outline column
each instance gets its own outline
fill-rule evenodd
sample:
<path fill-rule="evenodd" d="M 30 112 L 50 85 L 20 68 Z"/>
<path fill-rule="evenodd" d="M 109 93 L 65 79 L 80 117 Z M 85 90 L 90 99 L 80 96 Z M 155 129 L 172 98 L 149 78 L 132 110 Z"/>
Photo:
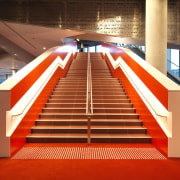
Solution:
<path fill-rule="evenodd" d="M 179 51 L 179 79 L 180 77 L 180 49 Z"/>
<path fill-rule="evenodd" d="M 90 52 L 90 47 L 87 47 L 87 52 Z"/>
<path fill-rule="evenodd" d="M 166 75 L 167 73 L 167 0 L 146 0 L 146 39 L 145 37 L 146 43 L 146 61 L 163 73 Z"/>
<path fill-rule="evenodd" d="M 14 75 L 17 71 L 17 69 L 12 69 L 12 75 Z"/>
<path fill-rule="evenodd" d="M 98 49 L 96 44 L 95 48 L 95 52 L 98 52 Z"/>
<path fill-rule="evenodd" d="M 6 80 L 9 79 L 10 75 L 8 74 L 6 74 Z"/>
<path fill-rule="evenodd" d="M 83 42 L 81 40 L 81 49 L 80 47 L 79 52 L 83 52 L 84 46 Z"/>

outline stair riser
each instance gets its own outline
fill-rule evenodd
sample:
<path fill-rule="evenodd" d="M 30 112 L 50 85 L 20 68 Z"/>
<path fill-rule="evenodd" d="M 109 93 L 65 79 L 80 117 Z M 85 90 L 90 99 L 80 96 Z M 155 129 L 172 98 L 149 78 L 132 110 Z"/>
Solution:
<path fill-rule="evenodd" d="M 81 114 L 83 115 L 75 114 L 40 114 L 39 117 L 41 119 L 74 119 L 72 118 L 77 119 L 84 119 L 88 117 L 84 114 L 85 115 Z M 94 114 L 93 117 L 93 119 L 138 119 L 139 117 L 140 116 L 136 114 L 132 115 L 123 114 L 121 115 L 116 115 L 112 114 L 110 115 L 106 114 L 102 114 L 98 115 Z"/>
<path fill-rule="evenodd" d="M 71 104 L 80 103 L 86 103 L 86 99 L 58 99 L 60 100 L 56 99 L 50 99 L 46 102 L 53 103 L 73 103 Z"/>
<path fill-rule="evenodd" d="M 68 92 L 72 92 L 72 89 L 70 88 L 57 88 L 53 89 L 53 92 L 63 91 Z M 77 88 L 79 87 L 75 88 L 74 86 L 73 91 L 78 92 L 78 91 L 82 91 L 86 92 L 87 90 L 87 88 Z"/>
<path fill-rule="evenodd" d="M 95 95 L 126 95 L 126 92 L 102 92 L 104 91 L 100 92 L 97 92 L 93 91 L 92 94 Z"/>
<path fill-rule="evenodd" d="M 136 110 L 134 109 L 107 109 L 103 108 L 105 109 L 93 109 L 93 112 L 96 113 L 136 113 Z"/>
<path fill-rule="evenodd" d="M 49 138 L 44 137 L 46 138 L 41 137 L 39 138 L 27 137 L 26 142 L 29 143 L 87 143 L 87 138 L 54 138 L 48 137 Z"/>
<path fill-rule="evenodd" d="M 67 83 L 81 82 L 86 83 L 87 82 L 87 78 L 70 78 L 66 77 L 65 79 L 62 79 L 56 83 L 69 82 Z"/>
<path fill-rule="evenodd" d="M 99 78 L 105 78 L 103 79 L 109 78 L 113 78 L 112 75 L 93 75 L 92 73 L 92 79 Z"/>
<path fill-rule="evenodd" d="M 111 122 L 98 122 L 100 121 L 97 122 L 91 121 L 91 125 L 94 126 L 92 125 L 97 126 L 141 126 L 144 124 L 141 122 L 125 122 L 127 121 L 121 122 L 113 122 L 115 121 Z"/>
<path fill-rule="evenodd" d="M 64 91 L 56 91 L 51 93 L 53 94 L 51 95 L 75 95 L 73 96 L 78 95 L 86 95 L 87 92 L 85 90 L 84 92 L 80 91 L 76 91 L 72 92 L 74 91 L 69 92 L 67 91 L 68 92 Z"/>
<path fill-rule="evenodd" d="M 120 96 L 116 95 L 118 96 L 114 95 L 115 96 L 109 95 L 93 95 L 93 100 L 96 99 L 119 99 L 117 100 L 124 99 L 128 99 L 128 96 L 124 95 L 118 95 Z"/>
<path fill-rule="evenodd" d="M 141 129 L 136 130 L 138 129 L 112 129 L 108 128 L 110 129 L 91 129 L 91 134 L 146 134 L 147 132 L 147 130 Z"/>
<path fill-rule="evenodd" d="M 69 74 L 65 76 L 68 78 L 82 78 L 82 77 L 86 79 L 87 79 L 87 71 L 86 74 L 75 74 L 69 75 Z"/>
<path fill-rule="evenodd" d="M 87 134 L 87 129 L 31 129 L 31 133 L 33 134 L 34 133 L 39 134 L 37 133 L 41 134 L 45 133 L 52 134 Z"/>
<path fill-rule="evenodd" d="M 117 88 L 123 88 L 123 86 L 121 85 L 115 85 L 105 84 L 107 85 L 103 84 L 105 85 L 98 84 L 94 85 L 92 83 L 92 89 L 96 89 L 99 88 L 103 89 L 112 88 L 112 89 Z"/>
<path fill-rule="evenodd" d="M 70 104 L 66 104 L 58 103 L 60 104 L 55 103 L 57 104 L 46 104 L 45 107 L 54 108 L 63 108 L 61 107 L 66 108 L 86 108 L 86 104 L 80 104 L 74 103 Z"/>
<path fill-rule="evenodd" d="M 92 83 L 112 83 L 119 84 L 120 83 L 118 79 L 110 78 L 93 78 L 92 81 Z"/>
<path fill-rule="evenodd" d="M 98 92 L 107 93 L 105 92 L 110 93 L 124 92 L 126 91 L 122 88 L 116 88 L 118 89 L 113 88 L 113 92 L 112 89 L 98 88 L 93 88 L 92 91 L 94 92 L 96 92 L 100 93 Z M 73 91 L 72 91 L 72 88 L 55 88 L 54 87 L 53 92 L 59 92 L 57 91 L 65 92 L 73 92 L 74 91 L 77 92 L 81 91 L 86 92 L 87 88 L 85 88 L 73 87 Z"/>
<path fill-rule="evenodd" d="M 99 115 L 95 114 L 93 115 L 93 119 L 139 119 L 139 115 L 135 114 L 131 115 L 123 114 L 119 115 L 111 114 L 97 114 Z"/>
<path fill-rule="evenodd" d="M 72 99 L 70 100 L 77 99 L 86 99 L 86 96 L 77 95 L 75 96 L 65 95 L 67 96 L 59 95 L 50 95 L 49 99 Z"/>
<path fill-rule="evenodd" d="M 85 82 L 86 81 L 82 82 L 78 81 L 80 82 L 60 82 L 55 85 L 58 86 L 62 86 L 66 85 L 70 86 L 77 85 L 87 85 L 87 81 Z"/>
<path fill-rule="evenodd" d="M 84 114 L 85 115 L 73 114 L 48 114 L 50 115 L 46 114 L 39 114 L 39 119 L 84 119 L 88 117 Z"/>
<path fill-rule="evenodd" d="M 131 103 L 131 100 L 127 99 L 93 99 L 93 103 Z"/>
<path fill-rule="evenodd" d="M 92 81 L 92 85 L 94 86 L 99 85 L 104 85 L 115 86 L 119 86 L 121 84 L 118 82 L 107 82 L 109 81 L 101 82 L 103 81 L 96 82 Z"/>
<path fill-rule="evenodd" d="M 56 85 L 55 88 L 62 88 L 67 89 L 65 88 L 70 89 L 83 89 L 87 88 L 87 84 L 82 85 L 82 84 L 77 85 L 73 85 L 69 84 L 71 85 Z"/>
<path fill-rule="evenodd" d="M 85 113 L 86 111 L 86 109 L 42 109 L 42 113 Z"/>
<path fill-rule="evenodd" d="M 92 91 L 95 92 L 99 92 L 97 91 L 104 92 L 110 92 L 108 93 L 113 92 L 124 92 L 126 91 L 122 88 L 115 88 L 111 89 L 99 88 L 94 88 L 93 86 Z"/>
<path fill-rule="evenodd" d="M 152 139 L 150 138 L 91 138 L 91 143 L 152 143 Z"/>
<path fill-rule="evenodd" d="M 70 121 L 68 118 L 67 121 L 52 121 L 54 120 L 46 121 L 42 121 L 40 120 L 35 122 L 35 125 L 40 125 L 44 126 L 42 125 L 55 126 L 60 126 L 60 125 L 64 126 L 68 125 L 69 126 L 82 126 L 80 125 L 84 126 L 88 125 L 87 124 L 86 120 L 85 122 L 83 121 Z"/>
<path fill-rule="evenodd" d="M 107 104 L 104 103 L 100 104 L 93 104 L 93 108 L 133 108 L 133 104 Z"/>

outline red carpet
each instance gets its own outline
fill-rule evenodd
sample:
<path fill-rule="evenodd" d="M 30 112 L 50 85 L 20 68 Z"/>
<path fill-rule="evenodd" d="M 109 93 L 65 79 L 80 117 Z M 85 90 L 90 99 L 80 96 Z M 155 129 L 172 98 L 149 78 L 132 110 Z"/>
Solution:
<path fill-rule="evenodd" d="M 55 180 L 53 179 L 68 180 L 74 179 L 81 180 L 123 180 L 127 179 L 150 180 L 176 180 L 180 179 L 180 159 L 173 159 L 167 158 L 162 160 L 158 159 L 152 159 L 154 160 L 146 159 L 139 160 L 137 159 L 75 159 L 29 159 L 20 160 L 8 158 L 0 158 L 0 180 L 11 180 L 15 179 L 22 180 Z M 53 147 L 57 147 L 56 145 Z"/>

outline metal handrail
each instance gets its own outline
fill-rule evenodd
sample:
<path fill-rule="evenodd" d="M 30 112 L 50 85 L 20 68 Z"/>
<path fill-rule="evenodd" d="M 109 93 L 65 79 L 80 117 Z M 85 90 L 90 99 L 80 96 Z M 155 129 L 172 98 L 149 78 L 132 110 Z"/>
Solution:
<path fill-rule="evenodd" d="M 93 109 L 92 94 L 92 80 L 91 67 L 90 56 L 90 52 L 88 52 L 88 56 L 87 69 L 87 88 L 86 103 L 86 113 L 88 121 L 88 144 L 92 143 L 91 142 L 91 129 L 90 131 L 91 127 L 91 120 L 93 113 Z"/>
<path fill-rule="evenodd" d="M 152 109 L 156 115 L 156 118 L 158 116 L 166 119 L 167 121 L 167 116 L 163 115 L 160 114 L 156 112 L 156 111 L 152 106 L 147 99 L 143 94 L 142 92 L 141 94 L 148 104 Z M 134 83 L 134 82 L 130 76 L 129 76 L 127 72 L 126 74 L 133 83 L 135 87 L 136 87 L 139 92 L 141 92 L 140 88 L 135 84 L 137 83 Z"/>

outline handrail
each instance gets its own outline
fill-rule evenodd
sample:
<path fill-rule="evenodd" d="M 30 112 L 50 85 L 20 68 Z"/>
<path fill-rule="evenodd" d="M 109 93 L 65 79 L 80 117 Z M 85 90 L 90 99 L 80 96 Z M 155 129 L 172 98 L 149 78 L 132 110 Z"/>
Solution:
<path fill-rule="evenodd" d="M 121 66 L 122 69 L 123 70 L 128 78 L 133 84 L 135 88 L 139 91 L 142 96 L 146 101 L 153 111 L 155 114 L 157 118 L 157 116 L 165 118 L 167 121 L 167 116 L 160 114 L 157 112 L 156 111 L 145 96 L 144 95 L 142 92 L 130 76 L 126 71 L 124 68 L 122 68 L 124 66 L 120 63 L 123 62 L 124 62 L 122 58 L 117 59 L 115 62 L 110 53 L 104 52 L 108 55 L 107 56 L 113 67 L 115 69 L 119 66 Z"/>
<path fill-rule="evenodd" d="M 37 88 L 35 93 L 34 94 L 29 100 L 30 103 L 27 104 L 22 108 L 20 113 L 16 113 L 16 114 L 11 113 L 11 118 L 12 120 L 17 117 L 19 117 L 21 120 L 23 117 L 23 115 L 25 115 L 29 106 L 30 106 L 33 101 L 34 103 L 34 101 L 37 97 L 41 91 L 45 86 L 55 71 L 58 64 L 58 62 L 56 59 L 46 71 L 45 74 L 48 70 L 48 75 L 49 73 L 48 77 L 46 74 L 45 76 L 47 76 L 44 80 L 43 83 Z M 39 80 L 40 81 L 42 82 L 42 77 L 43 75 L 44 77 L 44 73 L 34 84 L 35 86 L 35 84 L 39 84 Z"/>
<path fill-rule="evenodd" d="M 88 144 L 92 143 L 91 142 L 91 132 L 90 127 L 91 129 L 90 125 L 91 127 L 91 120 L 93 113 L 93 109 L 92 94 L 92 80 L 91 67 L 90 56 L 90 52 L 88 52 L 88 56 L 87 69 L 87 88 L 86 103 L 86 113 L 88 121 Z"/>
<path fill-rule="evenodd" d="M 146 101 L 151 108 L 153 110 L 156 115 L 156 118 L 158 116 L 166 119 L 167 121 L 167 115 L 162 115 L 157 112 L 156 111 L 153 107 L 149 102 L 147 98 L 145 97 L 143 93 L 140 93 L 142 96 Z M 135 84 L 137 83 L 134 83 L 133 79 L 129 76 L 131 75 L 127 75 L 129 74 L 122 68 L 122 66 L 120 67 L 124 70 L 122 71 L 125 71 L 126 76 L 127 76 L 136 89 L 140 92 L 141 92 L 140 88 Z"/>
<path fill-rule="evenodd" d="M 29 109 L 32 104 L 35 100 L 39 94 L 51 77 L 59 65 L 62 69 L 64 69 L 61 65 L 61 60 L 60 62 L 58 56 L 52 63 L 39 78 L 33 85 L 30 89 L 30 91 L 28 90 L 26 94 L 26 97 L 27 95 L 28 99 L 24 96 L 23 96 L 10 111 L 7 111 L 7 116 L 6 121 L 15 123 L 14 122 L 16 121 L 18 123 L 20 122 Z M 65 58 L 66 59 L 67 57 L 69 61 L 70 57 L 70 56 L 73 52 L 70 51 Z M 15 130 L 10 128 L 9 127 L 10 131 L 8 134 L 10 134 Z M 23 102 L 23 107 L 22 107 L 21 103 L 22 104 Z M 28 95 L 30 94 L 31 96 Z M 15 127 L 14 125 L 13 128 Z M 65 64 L 64 65 L 65 67 Z"/>

